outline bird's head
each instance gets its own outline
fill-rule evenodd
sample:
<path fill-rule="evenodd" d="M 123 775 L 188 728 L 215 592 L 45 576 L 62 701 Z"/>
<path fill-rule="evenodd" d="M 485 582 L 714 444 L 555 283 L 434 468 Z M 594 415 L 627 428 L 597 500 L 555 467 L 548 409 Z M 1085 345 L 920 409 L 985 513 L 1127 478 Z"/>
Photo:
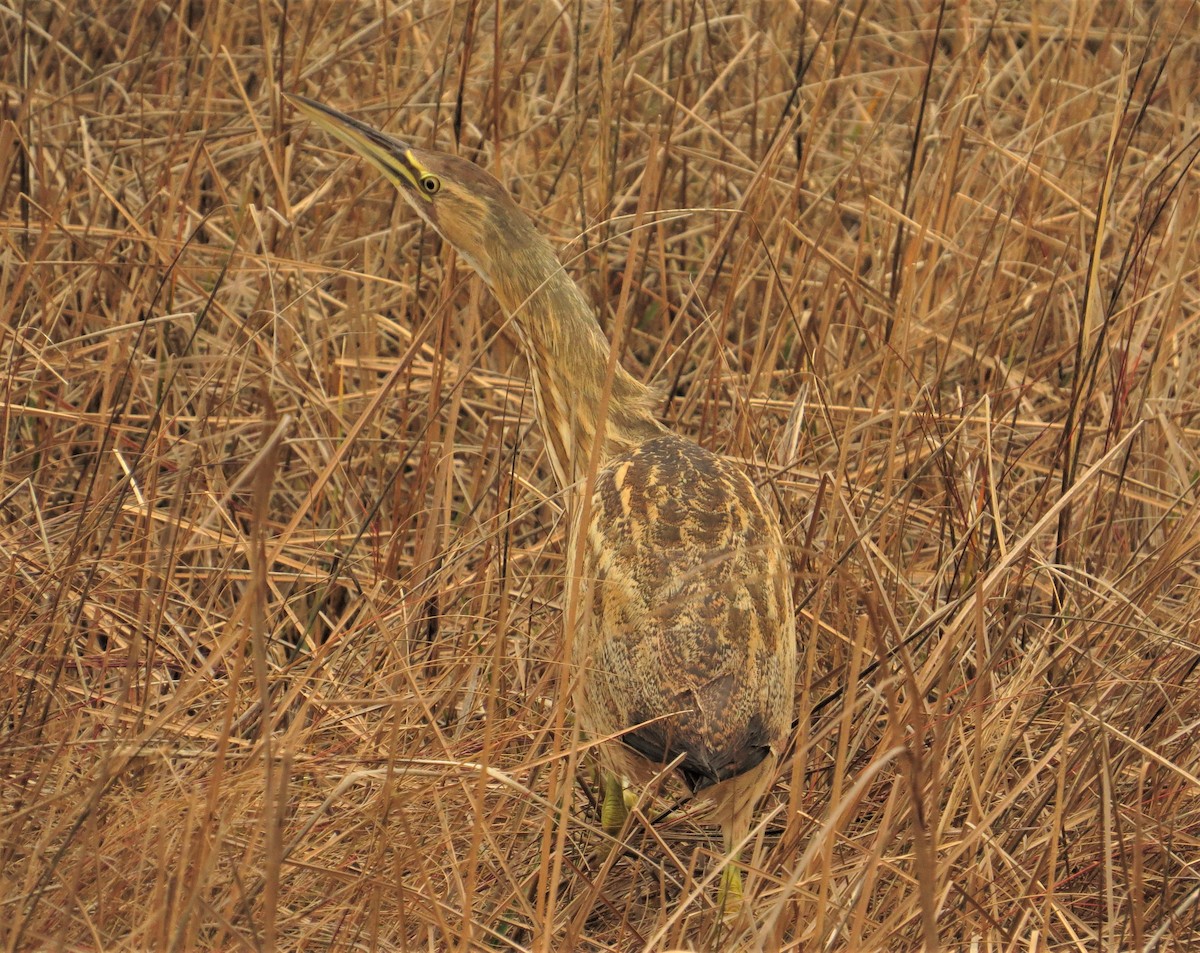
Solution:
<path fill-rule="evenodd" d="M 290 93 L 287 98 L 308 118 L 337 138 L 370 163 L 392 182 L 411 207 L 446 239 L 491 286 L 504 268 L 496 258 L 533 230 L 531 223 L 496 179 L 474 163 L 449 154 L 412 147 L 322 103 Z"/>

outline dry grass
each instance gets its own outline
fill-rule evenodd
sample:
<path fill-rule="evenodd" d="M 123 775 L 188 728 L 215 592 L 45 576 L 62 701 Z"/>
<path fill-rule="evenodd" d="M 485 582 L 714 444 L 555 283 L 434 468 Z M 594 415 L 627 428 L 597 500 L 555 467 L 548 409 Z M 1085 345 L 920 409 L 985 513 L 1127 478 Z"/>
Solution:
<path fill-rule="evenodd" d="M 1200 444 L 1200 173 L 1196 166 L 1200 16 L 1188 3 L 829 4 L 820 2 L 502 3 L 221 4 L 126 3 L 19 3 L 1 7 L 0 286 L 2 385 L 0 564 L 0 942 L 4 949 L 391 949 L 1192 950 L 1200 939 L 1200 650 L 1197 646 Z M 713 904 L 719 837 L 664 786 L 621 857 L 601 862 L 586 751 L 560 698 L 562 519 L 519 361 L 486 291 L 366 167 L 292 119 L 278 88 L 307 92 L 421 143 L 457 148 L 500 173 L 558 242 L 631 367 L 664 387 L 663 418 L 702 442 L 748 460 L 777 503 L 794 550 L 802 659 L 796 741 L 748 851 L 755 927 L 736 937 L 718 929 Z"/>

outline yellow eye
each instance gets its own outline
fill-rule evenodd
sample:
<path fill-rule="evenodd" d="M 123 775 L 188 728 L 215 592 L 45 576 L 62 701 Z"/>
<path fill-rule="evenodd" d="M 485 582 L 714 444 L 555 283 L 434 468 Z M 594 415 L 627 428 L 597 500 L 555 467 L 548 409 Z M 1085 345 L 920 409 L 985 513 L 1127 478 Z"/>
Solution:
<path fill-rule="evenodd" d="M 426 173 L 419 179 L 420 188 L 426 195 L 431 196 L 437 194 L 441 188 L 441 183 L 439 178 L 432 174 Z"/>

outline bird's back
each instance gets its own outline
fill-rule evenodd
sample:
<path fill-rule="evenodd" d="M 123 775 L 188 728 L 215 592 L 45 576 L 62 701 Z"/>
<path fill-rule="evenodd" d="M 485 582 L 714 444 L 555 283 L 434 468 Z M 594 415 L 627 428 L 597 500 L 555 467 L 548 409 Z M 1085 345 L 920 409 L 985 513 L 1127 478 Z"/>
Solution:
<path fill-rule="evenodd" d="M 667 433 L 607 460 L 597 477 L 586 526 L 576 539 L 583 548 L 581 593 L 585 606 L 574 648 L 579 693 L 578 712 L 584 727 L 595 738 L 624 732 L 617 767 L 627 771 L 640 760 L 660 766 L 683 754 L 679 771 L 693 790 L 703 790 L 756 768 L 770 752 L 780 753 L 791 723 L 795 660 L 795 636 L 787 560 L 777 523 L 744 473 L 730 461 L 680 437 Z"/>

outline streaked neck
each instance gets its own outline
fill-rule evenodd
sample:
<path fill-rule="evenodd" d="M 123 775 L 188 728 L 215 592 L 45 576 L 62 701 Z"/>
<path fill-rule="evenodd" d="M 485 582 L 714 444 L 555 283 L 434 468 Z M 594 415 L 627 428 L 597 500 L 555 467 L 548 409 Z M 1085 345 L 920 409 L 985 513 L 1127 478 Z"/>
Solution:
<path fill-rule="evenodd" d="M 515 325 L 530 366 L 537 412 L 560 488 L 571 486 L 584 475 L 599 430 L 603 435 L 600 460 L 662 434 L 665 430 L 652 413 L 652 392 L 617 364 L 608 382 L 610 349 L 585 298 L 558 261 L 549 243 L 529 225 L 527 234 L 512 236 L 494 270 L 503 277 L 491 281 L 492 290 Z M 610 390 L 606 409 L 603 402 L 607 386 Z"/>

